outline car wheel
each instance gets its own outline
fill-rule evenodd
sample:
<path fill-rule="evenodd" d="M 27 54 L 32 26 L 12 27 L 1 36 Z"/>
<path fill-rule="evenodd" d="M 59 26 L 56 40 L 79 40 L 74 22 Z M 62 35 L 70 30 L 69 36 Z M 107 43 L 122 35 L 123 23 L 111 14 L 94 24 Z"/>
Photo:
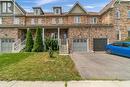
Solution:
<path fill-rule="evenodd" d="M 108 49 L 105 51 L 109 54 L 111 54 L 112 53 L 110 49 Z"/>

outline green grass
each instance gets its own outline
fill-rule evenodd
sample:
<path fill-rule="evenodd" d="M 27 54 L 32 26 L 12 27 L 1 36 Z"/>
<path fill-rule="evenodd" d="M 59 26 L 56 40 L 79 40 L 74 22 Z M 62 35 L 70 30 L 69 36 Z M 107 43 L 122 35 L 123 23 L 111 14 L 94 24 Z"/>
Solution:
<path fill-rule="evenodd" d="M 55 58 L 48 58 L 48 53 L 17 53 L 15 54 L 1 54 L 0 57 L 0 80 L 15 80 L 32 81 L 62 81 L 77 80 L 81 80 L 81 78 L 78 73 L 76 69 L 75 68 L 74 64 L 69 56 L 59 56 L 56 52 L 54 55 Z"/>

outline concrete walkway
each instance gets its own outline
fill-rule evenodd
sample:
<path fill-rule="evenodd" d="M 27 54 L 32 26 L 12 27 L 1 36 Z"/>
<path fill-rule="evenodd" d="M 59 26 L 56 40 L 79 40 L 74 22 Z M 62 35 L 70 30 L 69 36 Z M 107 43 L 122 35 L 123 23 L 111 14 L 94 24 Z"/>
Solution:
<path fill-rule="evenodd" d="M 75 63 L 77 68 L 79 72 L 82 77 L 83 78 L 87 80 L 98 80 L 96 79 L 101 80 L 130 80 L 130 59 L 123 57 L 112 55 L 104 53 L 88 53 L 84 54 L 74 53 L 71 58 L 72 58 Z"/>
<path fill-rule="evenodd" d="M 76 81 L 62 82 L 46 82 L 38 81 L 32 82 L 34 81 L 30 82 L 32 81 L 12 81 L 10 82 L 0 81 L 0 87 L 130 87 L 130 81 Z"/>

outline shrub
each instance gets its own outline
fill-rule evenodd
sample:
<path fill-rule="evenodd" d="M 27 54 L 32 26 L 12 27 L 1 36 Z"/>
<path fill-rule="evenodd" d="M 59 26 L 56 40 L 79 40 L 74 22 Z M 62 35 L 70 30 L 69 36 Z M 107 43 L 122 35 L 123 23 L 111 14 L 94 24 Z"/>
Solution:
<path fill-rule="evenodd" d="M 25 52 L 31 52 L 33 48 L 33 44 L 34 42 L 33 41 L 32 34 L 30 30 L 27 31 L 26 39 L 26 43 Z"/>
<path fill-rule="evenodd" d="M 49 52 L 49 57 L 52 58 L 53 56 L 53 51 L 51 47 L 49 47 L 48 54 Z"/>
<path fill-rule="evenodd" d="M 126 41 L 130 42 L 130 37 L 129 37 L 124 41 Z"/>
<path fill-rule="evenodd" d="M 50 47 L 53 51 L 57 51 L 59 47 L 58 46 L 58 40 L 51 38 L 46 38 L 45 41 L 46 52 L 47 51 L 49 50 Z"/>
<path fill-rule="evenodd" d="M 44 49 L 42 35 L 42 30 L 39 26 L 36 31 L 36 34 L 34 43 L 33 50 L 31 51 L 36 52 L 43 52 Z"/>

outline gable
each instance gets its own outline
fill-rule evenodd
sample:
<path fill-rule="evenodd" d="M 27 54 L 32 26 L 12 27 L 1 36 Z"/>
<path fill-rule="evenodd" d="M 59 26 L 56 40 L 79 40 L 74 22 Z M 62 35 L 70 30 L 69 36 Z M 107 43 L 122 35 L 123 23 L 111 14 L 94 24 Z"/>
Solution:
<path fill-rule="evenodd" d="M 76 14 L 85 14 L 86 12 L 84 8 L 78 3 L 76 3 L 73 7 L 69 12 L 69 13 Z"/>
<path fill-rule="evenodd" d="M 26 13 L 24 9 L 16 2 L 15 3 L 15 14 L 20 15 L 22 15 Z M 14 6 L 14 3 L 13 4 Z"/>

